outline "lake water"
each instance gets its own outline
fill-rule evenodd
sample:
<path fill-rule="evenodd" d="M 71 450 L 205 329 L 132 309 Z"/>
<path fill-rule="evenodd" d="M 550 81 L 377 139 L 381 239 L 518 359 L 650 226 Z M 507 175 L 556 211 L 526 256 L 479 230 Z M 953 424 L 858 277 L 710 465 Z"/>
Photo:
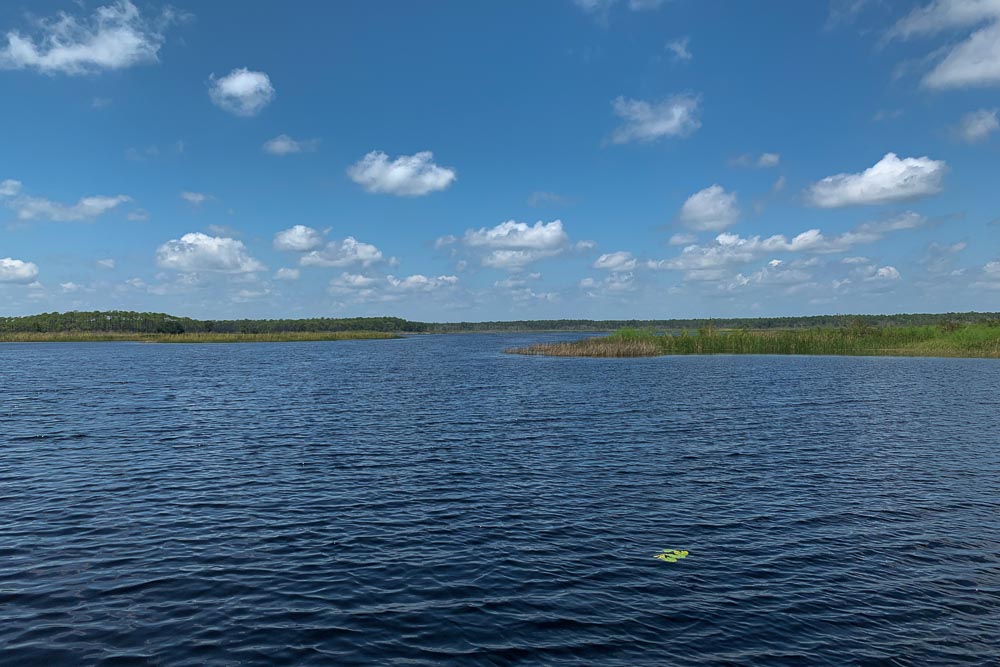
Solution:
<path fill-rule="evenodd" d="M 454 335 L 386 341 L 228 345 L 0 344 L 0 663 L 14 665 L 240 664 L 849 665 L 1000 664 L 1000 362 L 992 360 L 804 357 L 684 357 L 620 360 L 525 357 L 500 354 L 505 347 L 577 335 Z M 652 558 L 661 548 L 689 550 L 689 557 L 672 564 Z"/>

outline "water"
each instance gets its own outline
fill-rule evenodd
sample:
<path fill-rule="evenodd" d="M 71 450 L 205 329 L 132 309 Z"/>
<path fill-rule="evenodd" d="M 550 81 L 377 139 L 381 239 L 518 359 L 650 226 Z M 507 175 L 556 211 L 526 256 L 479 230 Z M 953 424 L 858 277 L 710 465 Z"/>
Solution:
<path fill-rule="evenodd" d="M 505 347 L 559 336 L 461 335 L 382 341 L 232 345 L 28 344 L 0 346 L 0 663 L 22 665 L 238 664 L 857 665 L 998 664 L 1000 639 L 1000 362 L 988 360 L 803 357 L 693 357 L 617 360 L 524 357 L 499 354 Z M 690 550 L 689 558 L 669 565 L 651 557 L 663 547 Z"/>

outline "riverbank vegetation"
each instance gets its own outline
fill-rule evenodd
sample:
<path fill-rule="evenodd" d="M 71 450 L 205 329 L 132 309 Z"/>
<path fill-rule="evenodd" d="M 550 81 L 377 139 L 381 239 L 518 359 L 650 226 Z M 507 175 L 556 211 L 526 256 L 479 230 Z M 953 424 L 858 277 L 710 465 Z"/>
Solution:
<path fill-rule="evenodd" d="M 1000 313 L 967 312 L 963 313 L 868 315 L 833 315 L 798 317 L 733 318 L 712 320 L 698 319 L 636 320 L 592 320 L 574 319 L 434 323 L 413 321 L 394 317 L 214 320 L 200 320 L 161 313 L 125 311 L 74 311 L 63 313 L 48 313 L 19 317 L 0 317 L 0 335 L 20 333 L 76 333 L 80 332 L 123 334 L 268 334 L 302 332 L 381 332 L 394 333 L 555 332 L 559 331 L 610 332 L 624 328 L 647 329 L 661 331 L 694 330 L 711 326 L 717 329 L 770 330 L 841 328 L 858 325 L 869 327 L 912 326 L 933 326 L 952 323 L 971 324 L 1000 320 Z"/>
<path fill-rule="evenodd" d="M 0 333 L 0 343 L 8 342 L 131 342 L 166 343 L 235 343 L 361 340 L 400 338 L 398 334 L 385 332 L 355 331 L 327 332 L 228 333 L 139 333 L 71 331 L 67 332 L 34 332 Z"/>
<path fill-rule="evenodd" d="M 694 332 L 664 333 L 635 329 L 622 329 L 608 336 L 594 337 L 576 341 L 539 344 L 507 351 L 511 353 L 533 355 L 599 357 L 630 357 L 701 354 L 769 354 L 980 357 L 1000 358 L 1000 321 L 979 324 L 965 324 L 948 322 L 935 326 L 908 326 L 872 327 L 859 322 L 846 327 L 796 330 L 769 330 L 721 329 L 709 326 Z"/>

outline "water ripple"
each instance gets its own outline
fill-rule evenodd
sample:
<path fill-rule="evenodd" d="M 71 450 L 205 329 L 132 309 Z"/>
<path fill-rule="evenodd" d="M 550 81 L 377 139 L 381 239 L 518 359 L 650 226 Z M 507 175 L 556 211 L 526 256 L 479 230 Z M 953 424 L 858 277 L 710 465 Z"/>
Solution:
<path fill-rule="evenodd" d="M 0 345 L 0 663 L 22 665 L 602 664 L 879 665 L 998 664 L 1000 628 L 1000 364 L 989 360 L 786 357 L 691 357 L 621 360 L 512 357 L 500 350 L 558 336 L 418 336 L 378 347 L 362 341 L 218 346 L 101 344 Z M 663 548 L 688 548 L 690 556 L 671 565 L 651 558 Z"/>

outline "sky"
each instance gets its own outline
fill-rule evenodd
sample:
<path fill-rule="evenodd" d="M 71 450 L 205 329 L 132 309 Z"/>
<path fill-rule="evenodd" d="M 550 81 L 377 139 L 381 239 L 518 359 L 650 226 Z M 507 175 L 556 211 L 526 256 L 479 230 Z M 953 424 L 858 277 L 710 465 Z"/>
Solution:
<path fill-rule="evenodd" d="M 1000 0 L 702 2 L 694 0 L 468 0 L 265 3 L 12 1 L 0 6 L 0 316 L 71 310 L 116 309 L 155 311 L 200 318 L 397 316 L 427 321 L 575 318 L 665 318 L 1000 310 Z"/>

